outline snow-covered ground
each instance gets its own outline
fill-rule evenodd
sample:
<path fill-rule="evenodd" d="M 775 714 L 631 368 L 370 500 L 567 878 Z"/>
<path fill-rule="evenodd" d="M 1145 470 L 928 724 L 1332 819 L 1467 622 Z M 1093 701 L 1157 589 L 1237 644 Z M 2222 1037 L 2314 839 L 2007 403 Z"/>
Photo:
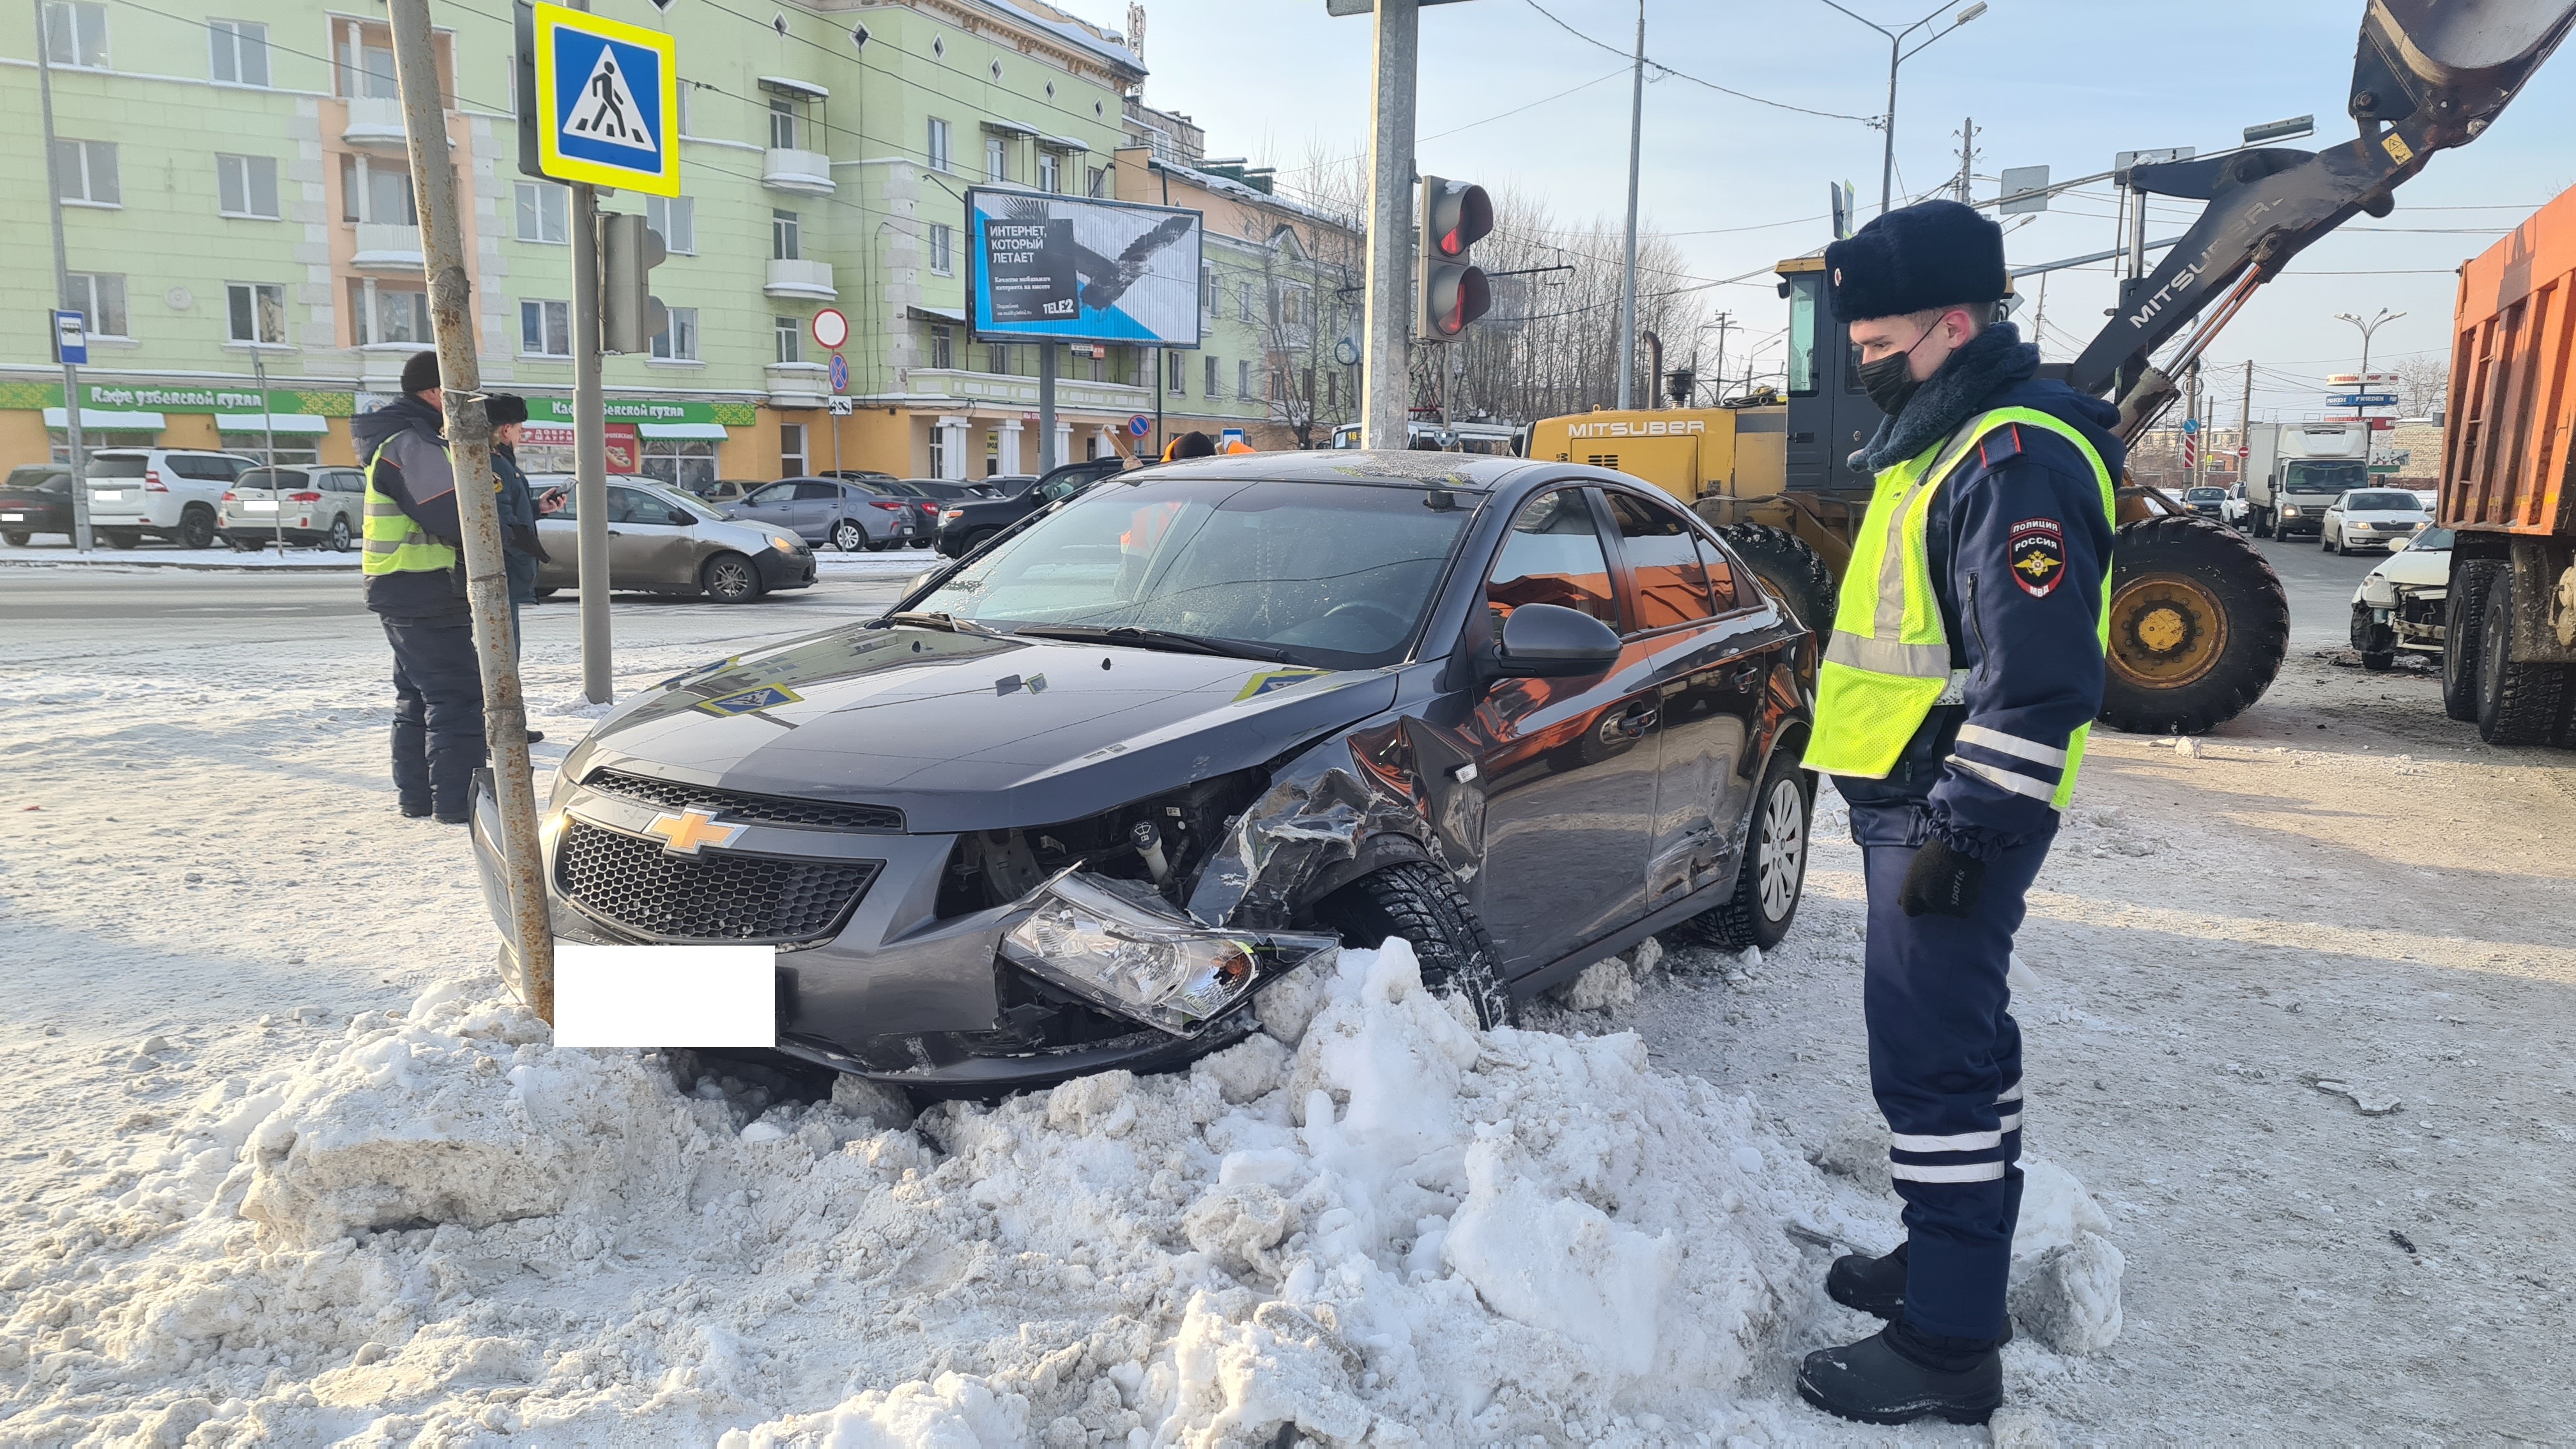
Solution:
<path fill-rule="evenodd" d="M 554 1049 L 491 980 L 492 937 L 458 832 L 396 817 L 383 773 L 383 645 L 365 616 L 304 622 L 291 660 L 264 643 L 44 634 L 0 673 L 0 943 L 10 985 L 0 1024 L 20 1085 L 0 1099 L 0 1442 L 1007 1444 L 1879 1441 L 1795 1403 L 1795 1356 L 1871 1330 L 1819 1291 L 1832 1251 L 1892 1243 L 1895 1205 L 1875 1179 L 1857 1017 L 1857 855 L 1828 833 L 1792 940 L 1762 960 L 1641 949 L 1512 1032 L 1472 1033 L 1418 991 L 1404 952 L 1356 953 L 1267 1012 L 1270 1031 L 1181 1077 L 1099 1079 L 996 1105 L 910 1113 L 873 1092 L 792 1093 L 718 1063 Z M 2566 756 L 2463 748 L 2415 680 L 2303 663 L 2256 716 L 2190 755 L 2107 737 L 2024 936 L 2034 1169 L 2019 1303 L 2067 1309 L 2008 1348 L 2005 1440 L 2553 1435 L 2576 1373 L 2565 1338 L 2576 945 L 2564 927 Z M 620 606 L 621 689 L 855 609 L 853 579 L 765 608 Z M 531 615 L 531 694 L 544 768 L 582 729 L 569 608 Z M 2057 1351 L 2110 1328 L 2101 1274 L 2124 1257 L 2125 1328 L 2095 1354 Z M 1982 1443 L 1985 1431 L 1932 1428 L 1910 1442 Z"/>

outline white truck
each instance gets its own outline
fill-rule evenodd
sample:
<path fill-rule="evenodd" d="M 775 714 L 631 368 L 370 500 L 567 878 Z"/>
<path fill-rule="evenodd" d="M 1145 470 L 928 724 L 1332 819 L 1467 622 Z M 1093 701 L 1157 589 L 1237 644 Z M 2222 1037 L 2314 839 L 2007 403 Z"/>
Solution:
<path fill-rule="evenodd" d="M 2368 469 L 2372 434 L 2365 420 L 2300 423 L 2256 423 L 2247 428 L 2244 476 L 2248 517 L 2256 537 L 2317 536 L 2325 510 L 2345 491 L 2370 485 Z"/>

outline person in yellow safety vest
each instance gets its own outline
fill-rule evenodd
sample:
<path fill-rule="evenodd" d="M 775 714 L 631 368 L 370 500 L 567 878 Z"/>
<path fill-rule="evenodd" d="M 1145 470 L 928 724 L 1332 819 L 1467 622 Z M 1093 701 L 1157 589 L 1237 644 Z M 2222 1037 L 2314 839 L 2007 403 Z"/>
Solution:
<path fill-rule="evenodd" d="M 459 825 L 469 821 L 472 775 L 486 757 L 481 682 L 462 570 L 455 479 L 444 438 L 443 395 L 435 352 L 422 351 L 405 363 L 398 401 L 352 420 L 352 434 L 365 474 L 362 569 L 367 605 L 379 616 L 394 655 L 395 706 L 392 733 L 392 770 L 402 815 Z"/>
<path fill-rule="evenodd" d="M 1816 720 L 1804 763 L 1835 777 L 1864 855 L 1868 916 L 1863 997 L 1873 1094 L 1891 1129 L 1891 1173 L 1903 1206 L 1904 1241 L 1886 1256 L 1849 1255 L 1832 1264 L 1826 1288 L 1839 1303 L 1890 1321 L 1877 1336 L 1807 1355 L 1797 1381 L 1806 1400 L 1843 1418 L 1891 1425 L 1934 1414 L 1958 1423 L 1983 1423 L 2000 1403 L 2007 1273 L 2021 1193 L 2022 1049 L 2005 982 L 2016 929 L 2071 792 L 2104 684 L 2115 480 L 2125 458 L 2109 405 L 2037 376 L 2038 354 L 1997 311 L 2008 286 L 2000 228 L 1966 206 L 1942 200 L 1891 211 L 1825 252 L 1829 299 L 1859 353 L 1859 382 L 1887 417 L 1852 463 L 1875 474 L 1872 503 L 1856 538 L 1818 676 Z"/>

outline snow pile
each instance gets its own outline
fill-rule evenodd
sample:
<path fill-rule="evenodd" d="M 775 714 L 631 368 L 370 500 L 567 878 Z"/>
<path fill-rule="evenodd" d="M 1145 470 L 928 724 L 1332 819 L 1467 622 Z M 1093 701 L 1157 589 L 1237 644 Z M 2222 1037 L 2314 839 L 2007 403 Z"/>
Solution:
<path fill-rule="evenodd" d="M 991 1106 L 946 1104 L 921 1113 L 854 1081 L 823 1103 L 771 1105 L 758 1089 L 711 1075 L 683 1093 L 660 1058 L 561 1050 L 516 1006 L 441 985 L 400 1013 L 363 1013 L 300 1065 L 212 1086 L 168 1131 L 101 1178 L 96 1202 L 59 1210 L 0 1286 L 0 1441 L 439 1441 L 519 1432 L 538 1442 L 937 1443 L 1271 1442 L 1288 1425 L 1317 1443 L 1434 1443 L 1777 1432 L 1799 1411 L 1748 1386 L 1784 1361 L 1819 1274 L 1789 1236 L 1849 1238 L 1854 1223 L 1803 1159 L 1757 1128 L 1752 1103 L 1650 1069 L 1636 1038 L 1474 1030 L 1421 987 L 1411 952 L 1393 943 L 1273 988 L 1261 1033 L 1178 1076 L 1100 1075 Z"/>

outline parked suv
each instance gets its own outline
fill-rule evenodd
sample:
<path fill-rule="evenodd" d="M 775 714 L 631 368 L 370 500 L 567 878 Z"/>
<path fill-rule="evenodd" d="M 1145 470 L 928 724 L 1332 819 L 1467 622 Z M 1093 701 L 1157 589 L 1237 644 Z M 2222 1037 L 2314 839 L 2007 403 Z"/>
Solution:
<path fill-rule="evenodd" d="M 83 472 L 90 492 L 90 522 L 97 535 L 114 547 L 131 549 L 147 536 L 169 540 L 189 549 L 212 548 L 219 532 L 221 496 L 242 472 L 259 466 L 255 458 L 218 452 L 152 448 L 113 448 L 96 451 Z"/>
<path fill-rule="evenodd" d="M 1101 479 L 1119 474 L 1125 467 L 1124 460 L 1113 456 L 1060 466 L 1023 489 L 995 498 L 959 500 L 940 509 L 933 545 L 942 556 L 962 557 L 1010 526 L 1048 506 L 1076 496 Z"/>
<path fill-rule="evenodd" d="M 343 553 L 363 536 L 365 475 L 354 467 L 295 466 L 247 469 L 222 496 L 218 530 L 235 549 L 255 550 L 282 536 L 287 543 L 322 546 Z"/>
<path fill-rule="evenodd" d="M 726 516 L 788 530 L 810 543 L 827 543 L 844 552 L 875 551 L 908 545 L 925 535 L 913 500 L 895 495 L 868 483 L 829 477 L 801 477 L 781 480 L 756 489 L 738 502 L 721 507 Z"/>
<path fill-rule="evenodd" d="M 11 547 L 25 547 L 36 533 L 69 533 L 73 532 L 69 470 L 66 464 L 28 464 L 11 469 L 0 486 L 0 535 Z"/>
<path fill-rule="evenodd" d="M 542 850 L 553 935 L 583 942 L 774 945 L 776 978 L 749 984 L 782 1053 L 930 1097 L 995 1095 L 1098 1071 L 1171 1069 L 1245 1038 L 1287 973 L 1326 970 L 1336 949 L 1407 939 L 1429 985 L 1496 1025 L 1524 998 L 1668 929 L 1732 949 L 1780 942 L 1800 903 L 1814 783 L 1801 765 L 1817 658 L 1814 638 L 1709 527 L 1658 490 L 1602 468 L 1476 456 L 1311 451 L 1196 460 L 1110 479 L 914 586 L 888 615 L 716 661 L 627 700 L 572 751 L 556 780 Z M 510 920 L 488 775 L 476 798 L 475 847 L 488 901 Z"/>

